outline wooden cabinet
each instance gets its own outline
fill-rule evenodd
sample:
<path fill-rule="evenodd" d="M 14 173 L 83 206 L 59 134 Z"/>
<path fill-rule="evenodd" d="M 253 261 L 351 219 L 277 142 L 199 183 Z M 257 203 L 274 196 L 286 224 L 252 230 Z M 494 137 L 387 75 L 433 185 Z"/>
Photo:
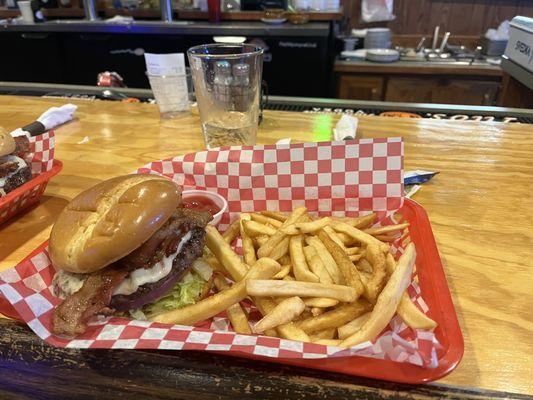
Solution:
<path fill-rule="evenodd" d="M 338 97 L 342 99 L 374 100 L 378 101 L 383 99 L 384 78 L 377 76 L 351 75 L 346 74 L 340 76 L 338 87 Z"/>
<path fill-rule="evenodd" d="M 390 77 L 387 83 L 384 100 L 396 102 L 414 102 L 437 103 L 479 105 L 495 105 L 497 99 L 499 88 L 499 82 L 468 79 L 464 79 L 461 77 L 448 77 L 434 78 L 424 77 L 423 79 L 416 77 Z"/>
<path fill-rule="evenodd" d="M 374 63 L 362 61 L 348 61 L 336 60 L 334 68 L 337 79 L 337 96 L 342 99 L 367 100 L 418 103 L 438 103 L 476 105 L 497 105 L 502 78 L 502 71 L 499 67 L 488 66 L 427 65 L 423 63 L 412 64 L 404 62 L 385 64 Z"/>

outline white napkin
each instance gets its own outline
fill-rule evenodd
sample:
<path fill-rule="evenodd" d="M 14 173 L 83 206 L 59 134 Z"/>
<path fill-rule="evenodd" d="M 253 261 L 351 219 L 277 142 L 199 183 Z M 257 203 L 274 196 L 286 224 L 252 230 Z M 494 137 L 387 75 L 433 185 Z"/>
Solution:
<path fill-rule="evenodd" d="M 37 120 L 43 124 L 47 130 L 49 130 L 73 119 L 73 113 L 77 110 L 77 106 L 69 103 L 64 105 L 60 107 L 52 107 L 43 113 Z"/>
<path fill-rule="evenodd" d="M 291 143 L 291 138 L 281 138 L 283 139 L 279 139 L 276 143 L 278 145 L 284 144 L 287 145 Z"/>
<path fill-rule="evenodd" d="M 352 139 L 356 139 L 355 138 L 357 134 L 358 118 L 345 114 L 344 113 L 338 122 L 337 122 L 336 126 L 333 130 L 334 138 L 336 141 Z"/>

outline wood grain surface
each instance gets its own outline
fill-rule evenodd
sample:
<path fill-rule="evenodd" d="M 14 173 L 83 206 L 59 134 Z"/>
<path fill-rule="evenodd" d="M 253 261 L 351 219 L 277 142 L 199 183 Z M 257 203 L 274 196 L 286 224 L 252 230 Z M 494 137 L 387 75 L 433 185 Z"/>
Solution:
<path fill-rule="evenodd" d="M 441 25 L 441 39 L 444 31 L 451 31 L 450 44 L 458 44 L 455 35 L 483 35 L 488 28 L 497 28 L 500 23 L 517 15 L 533 16 L 533 2 L 529 0 L 479 0 L 475 1 L 455 0 L 395 0 L 393 13 L 397 17 L 392 21 L 367 24 L 361 22 L 361 0 L 345 0 L 344 7 L 346 16 L 349 20 L 351 27 L 363 28 L 377 26 L 381 27 L 388 26 L 395 34 L 419 34 L 432 35 L 435 25 Z"/>
<path fill-rule="evenodd" d="M 462 362 L 454 372 L 431 387 L 445 388 L 449 385 L 533 395 L 533 323 L 531 319 L 533 304 L 533 272 L 530 252 L 533 245 L 533 203 L 530 188 L 533 175 L 533 130 L 532 125 L 360 117 L 358 137 L 403 136 L 405 143 L 405 168 L 441 171 L 414 196 L 428 212 L 437 241 L 465 340 L 465 354 Z M 161 121 L 154 105 L 90 101 L 74 101 L 79 107 L 76 120 L 57 130 L 57 158 L 64 162 L 64 170 L 49 184 L 44 198 L 38 206 L 0 227 L 0 270 L 13 266 L 45 239 L 58 213 L 74 195 L 103 179 L 130 172 L 149 161 L 203 149 L 198 117 L 193 115 L 173 120 Z M 191 383 L 198 384 L 204 374 L 225 383 L 233 370 L 239 390 L 220 384 L 221 390 L 231 390 L 245 397 L 255 392 L 255 379 L 269 395 L 279 389 L 262 380 L 263 374 L 282 374 L 270 383 L 284 381 L 289 391 L 295 385 L 307 386 L 308 398 L 315 387 L 314 397 L 321 397 L 320 387 L 339 389 L 338 398 L 347 397 L 346 391 L 359 381 L 353 378 L 280 366 L 258 367 L 250 365 L 250 373 L 243 378 L 240 371 L 252 362 L 219 356 L 188 353 L 172 356 L 166 353 L 155 360 L 190 370 L 180 381 L 175 374 L 168 378 L 174 393 L 191 378 Z M 6 353 L 8 361 L 0 361 L 0 396 L 23 382 L 34 388 L 48 379 L 57 380 L 57 375 L 75 365 L 72 351 L 50 349 L 11 322 L 4 321 L 0 327 L 0 347 L 14 350 Z M 259 133 L 259 143 L 272 143 L 283 137 L 291 137 L 297 141 L 327 140 L 338 116 L 277 112 L 266 112 Z M 30 122 L 48 107 L 63 104 L 63 100 L 0 96 L 0 124 L 10 130 Z M 87 364 L 83 368 L 103 391 L 110 381 L 91 369 L 100 358 L 112 360 L 121 352 L 76 352 Z M 121 372 L 114 370 L 112 377 L 127 390 L 139 383 L 128 368 L 134 361 L 133 357 Z M 193 398 L 189 388 L 183 387 L 183 395 L 175 398 Z M 152 362 L 139 352 L 139 366 Z M 24 354 L 17 353 L 15 342 L 29 351 Z M 391 391 L 383 396 L 394 396 L 395 386 L 385 385 Z M 228 365 L 228 370 L 213 368 L 212 365 Z M 378 397 L 375 393 L 364 395 L 370 398 Z M 61 367 L 61 357 L 65 357 L 65 366 Z M 293 398 L 306 398 L 303 393 Z M 208 398 L 220 397 L 213 393 Z"/>

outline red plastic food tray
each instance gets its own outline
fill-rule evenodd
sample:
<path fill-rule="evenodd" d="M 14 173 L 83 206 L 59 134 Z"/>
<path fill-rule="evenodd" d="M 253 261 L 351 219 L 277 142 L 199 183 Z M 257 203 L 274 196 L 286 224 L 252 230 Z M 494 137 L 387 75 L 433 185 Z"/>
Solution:
<path fill-rule="evenodd" d="M 62 163 L 57 159 L 53 161 L 53 166 L 49 171 L 43 172 L 9 193 L 6 196 L 0 197 L 0 225 L 27 208 L 39 201 L 45 190 L 49 180 L 62 170 Z"/>
<path fill-rule="evenodd" d="M 357 356 L 314 359 L 297 359 L 261 357 L 239 352 L 223 352 L 222 354 L 298 366 L 378 379 L 414 384 L 436 380 L 450 373 L 459 363 L 463 355 L 464 345 L 456 314 L 427 214 L 421 206 L 412 200 L 406 199 L 403 206 L 397 213 L 399 222 L 406 221 L 410 223 L 409 231 L 410 237 L 417 249 L 417 275 L 422 296 L 429 308 L 429 316 L 437 321 L 436 336 L 442 347 L 436 352 L 439 360 L 437 368 L 426 368 L 404 363 L 400 363 L 386 360 Z M 17 313 L 10 304 L 0 296 L 0 311 L 13 318 L 19 319 Z M 45 243 L 26 258 L 29 259 L 42 251 Z"/>
<path fill-rule="evenodd" d="M 401 217 L 399 222 L 409 222 L 410 239 L 415 244 L 417 251 L 416 269 L 422 296 L 429 308 L 429 316 L 437 322 L 438 326 L 435 331 L 442 348 L 437 352 L 439 361 L 436 368 L 425 368 L 410 364 L 372 358 L 355 356 L 318 359 L 314 360 L 304 359 L 277 359 L 265 357 L 253 356 L 249 354 L 231 354 L 242 357 L 299 366 L 307 368 L 323 370 L 383 380 L 414 384 L 422 383 L 436 380 L 445 376 L 455 369 L 462 358 L 464 350 L 464 342 L 453 303 L 428 216 L 422 206 L 409 199 L 405 199 L 403 207 L 397 212 Z"/>

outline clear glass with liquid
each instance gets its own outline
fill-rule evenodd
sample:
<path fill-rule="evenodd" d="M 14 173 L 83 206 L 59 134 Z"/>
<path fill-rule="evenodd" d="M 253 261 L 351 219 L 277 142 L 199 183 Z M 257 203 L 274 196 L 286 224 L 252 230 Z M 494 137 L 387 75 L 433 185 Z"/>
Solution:
<path fill-rule="evenodd" d="M 255 144 L 258 126 L 260 97 L 262 73 L 262 61 L 263 49 L 257 46 L 245 44 L 240 45 L 215 44 L 192 47 L 188 52 L 189 60 L 201 122 L 202 131 L 206 147 L 210 149 L 223 146 L 250 145 Z"/>

